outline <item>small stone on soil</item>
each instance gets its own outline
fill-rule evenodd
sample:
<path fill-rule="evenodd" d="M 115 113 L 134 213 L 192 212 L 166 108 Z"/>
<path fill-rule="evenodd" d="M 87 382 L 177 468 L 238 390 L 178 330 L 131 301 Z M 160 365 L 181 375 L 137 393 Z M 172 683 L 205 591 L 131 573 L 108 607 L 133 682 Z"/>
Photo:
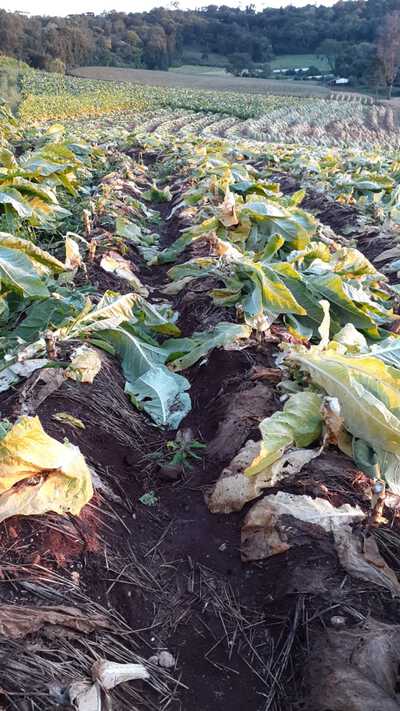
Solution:
<path fill-rule="evenodd" d="M 175 667 L 176 661 L 172 654 L 168 651 L 164 650 L 149 658 L 149 662 L 156 664 L 161 667 L 168 669 Z"/>
<path fill-rule="evenodd" d="M 170 481 L 177 481 L 182 475 L 183 471 L 181 465 L 171 465 L 168 464 L 160 466 L 158 473 L 158 477 L 163 480 Z"/>

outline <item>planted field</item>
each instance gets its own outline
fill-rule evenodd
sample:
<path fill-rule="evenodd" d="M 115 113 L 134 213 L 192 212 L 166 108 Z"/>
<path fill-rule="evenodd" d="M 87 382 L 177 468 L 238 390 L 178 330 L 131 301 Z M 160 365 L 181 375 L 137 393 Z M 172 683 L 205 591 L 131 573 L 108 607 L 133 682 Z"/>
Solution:
<path fill-rule="evenodd" d="M 308 82 L 297 82 L 286 80 L 241 78 L 228 75 L 222 76 L 217 75 L 212 76 L 199 73 L 187 74 L 174 71 L 170 72 L 106 67 L 81 67 L 73 71 L 76 76 L 98 80 L 121 81 L 148 86 L 208 90 L 217 92 L 224 91 L 232 91 L 250 94 L 252 93 L 291 96 L 329 96 L 329 89 L 316 83 Z"/>
<path fill-rule="evenodd" d="M 6 709 L 102 711 L 153 710 L 222 709 L 264 711 L 397 709 L 399 560 L 400 376 L 398 321 L 400 246 L 398 125 L 386 108 L 357 100 L 328 100 L 132 87 L 27 72 L 18 80 L 22 96 L 17 117 L 0 105 L 0 554 L 2 577 L 0 704 Z"/>
<path fill-rule="evenodd" d="M 227 73 L 224 67 L 214 66 L 198 65 L 190 64 L 186 64 L 178 67 L 171 67 L 168 72 L 188 74 L 191 75 L 195 74 L 200 75 L 208 75 L 221 76 L 226 77 Z"/>

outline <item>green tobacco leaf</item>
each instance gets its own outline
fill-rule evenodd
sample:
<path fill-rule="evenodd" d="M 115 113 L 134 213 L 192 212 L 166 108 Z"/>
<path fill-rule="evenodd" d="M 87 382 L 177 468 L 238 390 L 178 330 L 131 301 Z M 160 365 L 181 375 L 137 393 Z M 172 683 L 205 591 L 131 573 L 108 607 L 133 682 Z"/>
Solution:
<path fill-rule="evenodd" d="M 373 479 L 379 478 L 383 477 L 391 491 L 398 496 L 400 495 L 400 457 L 397 455 L 378 448 L 376 450 L 371 447 L 363 440 L 353 438 L 353 458 L 358 468 Z"/>
<path fill-rule="evenodd" d="M 140 226 L 124 218 L 117 218 L 116 223 L 116 234 L 121 237 L 127 240 L 136 247 L 138 251 L 146 262 L 147 263 L 151 263 L 157 256 L 159 252 L 159 237 L 157 234 L 144 232 Z"/>
<path fill-rule="evenodd" d="M 60 326 L 69 318 L 75 318 L 84 305 L 84 298 L 80 293 L 73 294 L 69 297 L 62 297 L 54 295 L 46 299 L 38 301 L 33 304 L 26 310 L 24 318 L 10 335 L 19 337 L 27 342 L 31 342 L 37 338 L 40 334 L 50 328 L 56 328 Z"/>
<path fill-rule="evenodd" d="M 122 368 L 125 376 L 128 381 L 132 382 L 141 376 L 151 368 L 165 363 L 167 352 L 160 347 L 147 342 L 130 331 L 124 328 L 119 327 L 101 332 L 101 338 L 111 344 L 119 356 L 122 362 Z"/>
<path fill-rule="evenodd" d="M 230 184 L 230 191 L 238 193 L 244 195 L 244 194 L 253 193 L 267 196 L 272 196 L 279 192 L 279 184 L 275 183 L 265 183 L 261 181 L 253 181 L 244 179 Z"/>
<path fill-rule="evenodd" d="M 139 296 L 137 300 L 136 308 L 134 310 L 134 314 L 143 325 L 152 332 L 163 335 L 176 336 L 180 336 L 181 332 L 174 322 L 177 316 L 168 304 L 160 304 L 156 305 L 152 304 L 145 299 Z"/>
<path fill-rule="evenodd" d="M 283 245 L 285 244 L 284 238 L 278 235 L 273 235 L 269 240 L 265 246 L 262 252 L 257 257 L 258 261 L 263 264 L 272 261 L 272 259 Z"/>
<path fill-rule="evenodd" d="M 176 257 L 190 244 L 203 236 L 208 234 L 218 228 L 218 220 L 216 217 L 212 217 L 203 221 L 201 224 L 186 230 L 177 238 L 173 244 L 160 252 L 157 256 L 156 263 L 161 264 L 175 261 Z"/>
<path fill-rule="evenodd" d="M 378 463 L 378 459 L 375 450 L 368 445 L 368 443 L 361 439 L 358 439 L 354 437 L 352 443 L 352 456 L 358 468 L 372 478 L 376 478 L 378 471 L 377 465 Z"/>
<path fill-rule="evenodd" d="M 249 338 L 251 331 L 250 327 L 243 325 L 225 322 L 220 322 L 212 331 L 196 332 L 189 338 L 175 339 L 169 340 L 163 344 L 163 348 L 170 354 L 170 360 L 172 369 L 176 371 L 187 369 L 215 348 L 228 346 L 239 340 Z"/>
<path fill-rule="evenodd" d="M 120 358 L 124 375 L 127 381 L 125 391 L 131 396 L 133 403 L 139 406 L 147 412 L 158 425 L 174 428 L 178 427 L 182 419 L 190 410 L 191 406 L 190 397 L 186 392 L 190 386 L 189 382 L 185 378 L 174 373 L 164 366 L 168 353 L 162 348 L 151 344 L 140 338 L 127 328 L 117 328 L 113 330 L 101 332 L 102 338 L 111 344 Z"/>
<path fill-rule="evenodd" d="M 34 269 L 31 260 L 24 254 L 18 250 L 0 246 L 0 281 L 2 285 L 21 294 L 26 297 L 34 298 L 42 298 L 49 295 L 49 291 L 39 276 Z"/>
<path fill-rule="evenodd" d="M 281 279 L 274 269 L 272 265 L 264 264 L 261 265 L 244 258 L 242 263 L 237 265 L 236 270 L 239 278 L 250 279 L 252 283 L 252 290 L 249 291 L 249 296 L 243 300 L 243 306 L 250 316 L 255 316 L 260 309 L 279 314 L 284 314 L 291 313 L 299 315 L 306 315 L 306 311 L 296 300 L 292 293 Z"/>
<path fill-rule="evenodd" d="M 322 397 L 316 393 L 305 391 L 290 396 L 284 406 L 283 410 L 275 412 L 272 416 L 265 419 L 259 425 L 262 437 L 260 453 L 246 469 L 245 474 L 249 476 L 256 475 L 281 457 L 286 449 L 293 445 L 297 447 L 307 447 L 320 437 L 322 430 L 322 417 L 321 413 Z"/>
<path fill-rule="evenodd" d="M 142 196 L 145 200 L 159 202 L 169 202 L 172 198 L 172 194 L 168 186 L 163 189 L 158 188 L 156 184 L 153 184 L 149 190 L 142 193 Z"/>
<path fill-rule="evenodd" d="M 269 201 L 265 199 L 257 199 L 251 196 L 246 202 L 242 211 L 244 214 L 248 214 L 255 219 L 263 220 L 267 218 L 276 218 L 285 217 L 289 214 L 287 209 L 278 202 L 276 201 Z"/>
<path fill-rule="evenodd" d="M 132 399 L 134 403 L 142 407 L 151 417 L 158 426 L 174 429 L 178 428 L 183 418 L 191 411 L 191 400 L 187 390 L 191 387 L 189 382 L 186 378 L 171 372 L 166 366 L 159 366 L 150 369 L 133 382 L 128 382 L 125 389 Z"/>
<path fill-rule="evenodd" d="M 167 273 L 168 277 L 173 280 L 181 280 L 188 277 L 194 279 L 207 276 L 212 273 L 216 265 L 216 261 L 215 258 L 194 258 L 184 263 L 178 264 L 169 269 Z"/>
<path fill-rule="evenodd" d="M 140 226 L 131 222 L 124 218 L 117 218 L 116 223 L 116 234 L 127 239 L 134 244 L 142 244 L 142 231 Z"/>
<path fill-rule="evenodd" d="M 306 247 L 315 233 L 318 222 L 313 216 L 299 208 L 286 208 L 278 203 L 273 201 L 269 201 L 262 199 L 256 200 L 249 198 L 241 211 L 241 215 L 248 215 L 253 219 L 259 222 L 263 222 L 267 236 L 279 235 L 295 249 L 302 249 Z"/>
<path fill-rule="evenodd" d="M 307 285 L 301 274 L 289 263 L 281 262 L 274 265 L 274 269 L 278 275 L 280 275 L 285 284 L 291 292 L 298 303 L 305 309 L 308 318 L 315 323 L 314 328 L 321 323 L 324 315 L 317 296 L 307 288 Z"/>
<path fill-rule="evenodd" d="M 323 298 L 327 300 L 331 303 L 332 313 L 333 317 L 338 319 L 343 324 L 350 322 L 357 328 L 368 328 L 375 325 L 375 321 L 360 308 L 356 306 L 354 302 L 346 293 L 342 279 L 339 275 L 329 272 L 318 276 L 306 276 L 306 282 L 307 286 L 319 299 Z"/>

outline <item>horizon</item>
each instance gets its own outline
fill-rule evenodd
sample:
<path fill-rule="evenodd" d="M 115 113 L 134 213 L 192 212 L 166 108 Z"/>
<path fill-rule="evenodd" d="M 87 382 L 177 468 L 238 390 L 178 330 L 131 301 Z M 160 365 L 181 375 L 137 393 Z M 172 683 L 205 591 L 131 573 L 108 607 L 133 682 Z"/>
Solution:
<path fill-rule="evenodd" d="M 87 0 L 83 2 L 79 0 L 62 0 L 58 5 L 62 8 L 54 14 L 54 3 L 49 0 L 34 0 L 34 2 L 27 0 L 0 0 L 0 9 L 6 10 L 10 12 L 21 12 L 28 15 L 37 15 L 57 17 L 63 17 L 70 15 L 91 12 L 97 15 L 106 12 L 110 12 L 114 10 L 118 12 L 146 12 L 158 7 L 164 7 L 168 9 L 174 9 L 171 0 L 156 2 L 152 0 L 141 0 L 134 8 L 129 0 L 104 0 L 101 4 L 96 0 Z M 292 5 L 296 7 L 303 7 L 309 5 L 322 6 L 333 6 L 338 0 L 280 0 L 254 0 L 254 5 L 258 11 L 268 8 L 278 8 Z M 186 10 L 192 10 L 199 9 L 208 5 L 218 3 L 202 2 L 198 0 L 185 0 L 178 3 L 179 9 Z M 244 9 L 250 2 L 243 0 L 226 0 L 220 4 L 222 5 Z"/>

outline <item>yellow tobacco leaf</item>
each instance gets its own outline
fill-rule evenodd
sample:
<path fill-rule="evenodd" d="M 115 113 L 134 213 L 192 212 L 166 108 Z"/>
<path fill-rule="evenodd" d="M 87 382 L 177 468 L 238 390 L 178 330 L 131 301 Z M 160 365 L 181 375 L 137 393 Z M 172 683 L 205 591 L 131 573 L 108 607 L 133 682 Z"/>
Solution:
<path fill-rule="evenodd" d="M 22 417 L 5 436 L 0 442 L 0 522 L 13 515 L 39 515 L 47 512 L 79 514 L 84 505 L 88 503 L 93 494 L 91 475 L 79 448 L 69 443 L 62 443 L 49 436 L 43 429 L 39 417 Z"/>

